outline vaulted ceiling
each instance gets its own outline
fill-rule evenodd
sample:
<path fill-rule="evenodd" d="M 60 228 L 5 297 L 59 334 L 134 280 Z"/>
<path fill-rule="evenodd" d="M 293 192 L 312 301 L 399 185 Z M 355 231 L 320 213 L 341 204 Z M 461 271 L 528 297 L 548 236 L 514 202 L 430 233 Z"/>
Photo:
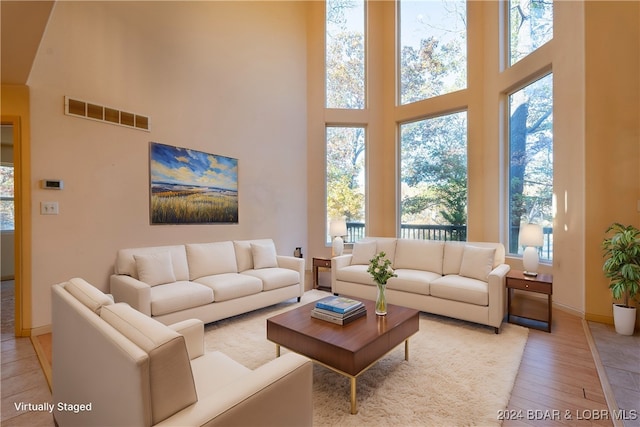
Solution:
<path fill-rule="evenodd" d="M 0 36 L 1 40 L 0 49 L 1 58 L 0 77 L 2 84 L 11 84 L 22 85 L 26 84 L 36 54 L 55 1 L 11 1 L 1 0 L 0 5 Z"/>

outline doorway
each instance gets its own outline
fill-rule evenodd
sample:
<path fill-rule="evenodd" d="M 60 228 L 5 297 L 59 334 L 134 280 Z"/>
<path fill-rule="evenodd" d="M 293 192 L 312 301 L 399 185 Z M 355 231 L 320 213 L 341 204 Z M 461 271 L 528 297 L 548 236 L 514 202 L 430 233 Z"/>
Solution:
<path fill-rule="evenodd" d="M 2 239 L 2 280 L 13 280 L 14 320 L 14 326 L 15 336 L 28 336 L 30 332 L 28 323 L 29 313 L 25 313 L 25 307 L 29 307 L 29 287 L 25 286 L 24 274 L 28 269 L 24 262 L 24 248 L 23 243 L 30 224 L 28 217 L 31 209 L 24 209 L 25 201 L 29 201 L 29 190 L 28 185 L 22 185 L 23 180 L 27 179 L 22 172 L 25 168 L 24 162 L 28 157 L 24 155 L 21 139 L 21 127 L 20 116 L 2 116 L 0 121 L 1 139 L 1 149 L 0 164 L 2 168 L 2 186 L 0 190 L 1 216 L 1 227 L 0 232 Z"/>

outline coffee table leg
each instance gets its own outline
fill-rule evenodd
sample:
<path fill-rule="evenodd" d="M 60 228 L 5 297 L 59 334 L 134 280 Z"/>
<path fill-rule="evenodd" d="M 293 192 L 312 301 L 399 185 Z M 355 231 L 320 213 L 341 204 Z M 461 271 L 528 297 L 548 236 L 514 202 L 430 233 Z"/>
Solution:
<path fill-rule="evenodd" d="M 357 414 L 356 390 L 356 379 L 355 375 L 350 377 L 351 391 L 351 414 Z"/>
<path fill-rule="evenodd" d="M 276 357 L 280 357 L 281 353 L 281 346 L 278 344 L 276 344 Z"/>
<path fill-rule="evenodd" d="M 405 361 L 408 361 L 409 359 L 409 339 L 405 340 Z"/>

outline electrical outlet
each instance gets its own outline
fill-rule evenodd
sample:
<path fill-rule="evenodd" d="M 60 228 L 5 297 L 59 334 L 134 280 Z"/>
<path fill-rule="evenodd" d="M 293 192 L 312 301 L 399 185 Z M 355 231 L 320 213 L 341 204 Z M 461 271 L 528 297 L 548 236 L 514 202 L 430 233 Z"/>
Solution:
<path fill-rule="evenodd" d="M 58 202 L 42 202 L 41 201 L 40 206 L 41 215 L 58 215 L 59 211 Z"/>

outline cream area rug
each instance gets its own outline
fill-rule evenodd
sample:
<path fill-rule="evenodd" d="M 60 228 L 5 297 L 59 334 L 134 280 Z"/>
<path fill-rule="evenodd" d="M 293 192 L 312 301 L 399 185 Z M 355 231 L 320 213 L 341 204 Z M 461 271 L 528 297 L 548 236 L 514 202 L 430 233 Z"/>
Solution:
<path fill-rule="evenodd" d="M 315 426 L 479 426 L 500 425 L 498 418 L 499 411 L 506 408 L 517 373 L 527 339 L 528 329 L 511 324 L 504 323 L 500 334 L 495 334 L 492 328 L 443 317 L 420 313 L 420 331 L 409 339 L 409 361 L 404 361 L 404 345 L 400 345 L 357 378 L 357 414 L 350 415 L 350 379 L 321 366 L 314 365 L 313 393 Z M 205 329 L 205 347 L 207 351 L 221 351 L 249 368 L 254 369 L 275 358 L 275 344 L 266 340 L 266 318 L 329 295 L 326 291 L 311 290 L 306 293 L 299 304 L 294 300 L 207 325 Z"/>

